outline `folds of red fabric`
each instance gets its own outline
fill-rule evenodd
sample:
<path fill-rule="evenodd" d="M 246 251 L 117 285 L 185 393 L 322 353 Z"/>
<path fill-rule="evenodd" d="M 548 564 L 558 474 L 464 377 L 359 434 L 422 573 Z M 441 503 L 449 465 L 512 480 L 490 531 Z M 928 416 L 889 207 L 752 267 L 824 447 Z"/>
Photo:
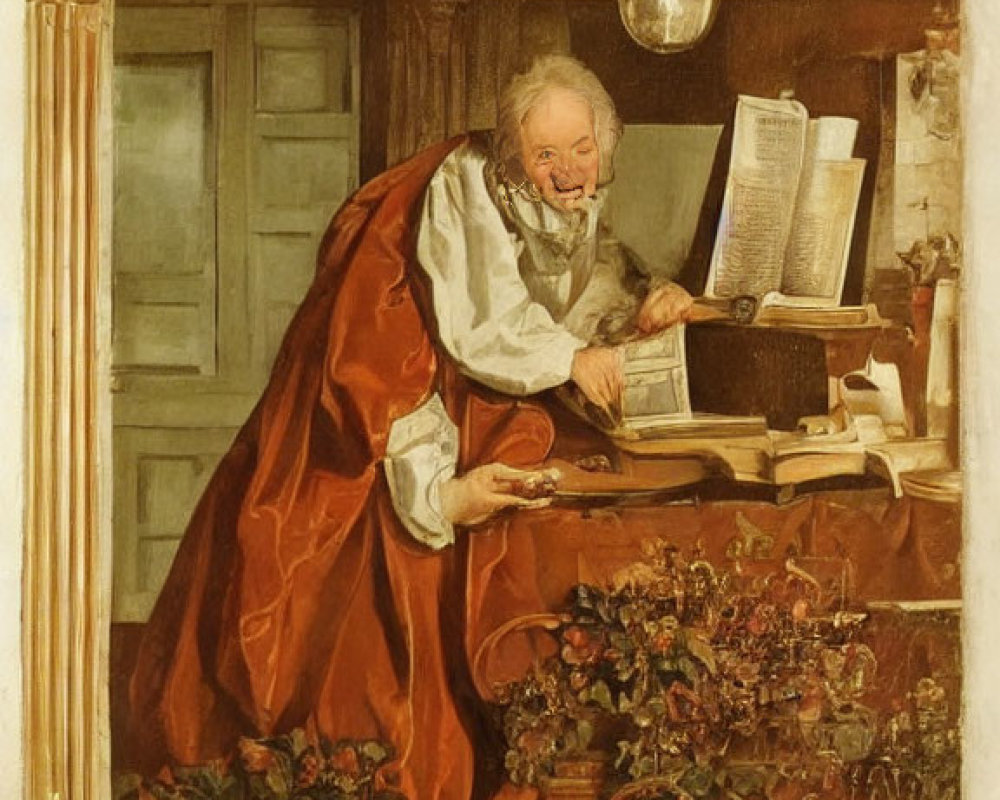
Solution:
<path fill-rule="evenodd" d="M 515 574 L 534 557 L 528 540 L 511 552 L 503 519 L 475 534 L 460 532 L 458 545 L 436 553 L 414 541 L 394 514 L 381 466 L 390 425 L 439 391 L 461 432 L 463 465 L 501 461 L 514 465 L 535 465 L 545 457 L 554 436 L 549 416 L 531 404 L 496 395 L 463 379 L 437 348 L 415 251 L 416 227 L 424 191 L 435 169 L 460 139 L 434 147 L 364 186 L 337 214 L 323 239 L 315 281 L 289 328 L 265 392 L 199 502 L 147 628 L 131 683 L 132 763 L 149 772 L 166 765 L 197 764 L 232 753 L 240 736 L 266 736 L 301 726 L 330 739 L 375 737 L 393 745 L 399 786 L 412 800 L 459 799 L 473 796 L 478 739 L 486 734 L 469 671 L 469 656 L 483 638 L 491 618 L 508 618 L 539 607 L 535 590 L 518 585 Z"/>

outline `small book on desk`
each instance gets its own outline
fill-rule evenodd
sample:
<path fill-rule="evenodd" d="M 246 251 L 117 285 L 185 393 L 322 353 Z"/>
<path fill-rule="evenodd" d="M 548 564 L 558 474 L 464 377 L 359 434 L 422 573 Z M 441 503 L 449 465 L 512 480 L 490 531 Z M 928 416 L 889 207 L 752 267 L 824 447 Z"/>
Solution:
<path fill-rule="evenodd" d="M 786 305 L 780 299 L 769 302 L 770 296 L 765 297 L 754 319 L 754 324 L 765 326 L 810 329 L 836 329 L 883 328 L 885 324 L 874 305 L 858 306 L 808 306 Z"/>
<path fill-rule="evenodd" d="M 652 336 L 628 342 L 618 346 L 622 357 L 623 387 L 620 405 L 607 412 L 587 400 L 574 384 L 563 385 L 558 393 L 563 402 L 574 412 L 613 438 L 636 440 L 674 440 L 713 439 L 767 435 L 767 421 L 763 416 L 692 413 L 688 382 L 684 325 L 676 325 Z"/>

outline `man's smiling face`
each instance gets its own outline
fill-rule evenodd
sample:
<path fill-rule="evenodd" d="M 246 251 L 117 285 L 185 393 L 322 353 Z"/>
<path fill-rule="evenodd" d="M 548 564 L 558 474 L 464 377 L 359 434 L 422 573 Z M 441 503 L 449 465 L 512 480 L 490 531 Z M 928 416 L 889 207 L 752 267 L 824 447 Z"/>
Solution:
<path fill-rule="evenodd" d="M 559 210 L 571 211 L 583 206 L 583 199 L 595 195 L 599 176 L 599 156 L 594 127 L 594 116 L 590 104 L 578 94 L 567 89 L 551 88 L 544 92 L 525 117 L 521 125 L 521 157 L 526 176 L 537 188 L 545 201 Z"/>

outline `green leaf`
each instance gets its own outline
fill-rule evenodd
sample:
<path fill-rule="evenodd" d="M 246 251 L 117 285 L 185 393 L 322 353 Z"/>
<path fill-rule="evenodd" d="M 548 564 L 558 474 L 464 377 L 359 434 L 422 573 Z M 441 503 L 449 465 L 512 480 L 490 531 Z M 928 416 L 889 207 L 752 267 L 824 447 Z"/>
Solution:
<path fill-rule="evenodd" d="M 731 769 L 729 772 L 730 786 L 735 793 L 745 796 L 763 791 L 766 781 L 766 773 L 762 768 L 750 767 Z"/>
<path fill-rule="evenodd" d="M 295 728 L 289 736 L 292 754 L 295 758 L 303 753 L 308 747 L 308 743 L 304 730 L 300 728 Z"/>
<path fill-rule="evenodd" d="M 611 712 L 615 712 L 616 708 L 611 696 L 610 690 L 607 684 L 602 680 L 597 680 L 590 688 L 590 700 L 597 703 L 601 707 Z"/>
<path fill-rule="evenodd" d="M 703 663 L 713 676 L 717 673 L 717 665 L 714 652 L 710 643 L 704 640 L 701 635 L 689 629 L 685 630 L 685 643 L 691 655 Z"/>
<path fill-rule="evenodd" d="M 694 797 L 706 797 L 712 789 L 714 781 L 714 776 L 712 770 L 705 768 L 693 767 L 686 771 L 682 778 L 678 781 L 678 785 Z"/>
<path fill-rule="evenodd" d="M 270 784 L 270 776 L 265 776 L 258 774 L 253 774 L 248 781 L 249 787 L 249 796 L 248 800 L 279 800 L 280 796 Z"/>
<path fill-rule="evenodd" d="M 633 777 L 639 778 L 654 774 L 655 769 L 655 762 L 652 756 L 647 755 L 635 760 L 629 770 Z"/>
<path fill-rule="evenodd" d="M 127 797 L 133 797 L 138 795 L 138 790 L 142 782 L 141 776 L 135 773 L 119 773 L 112 776 L 112 783 L 113 787 L 112 796 L 117 800 L 123 800 Z"/>
<path fill-rule="evenodd" d="M 388 756 L 388 752 L 385 746 L 376 741 L 368 741 L 361 745 L 360 750 L 361 753 L 376 764 L 380 764 L 386 760 Z"/>
<path fill-rule="evenodd" d="M 223 787 L 218 796 L 219 800 L 243 800 L 244 794 L 240 784 L 234 777 Z"/>
<path fill-rule="evenodd" d="M 631 758 L 632 754 L 633 743 L 627 740 L 618 740 L 617 745 L 619 750 L 619 754 L 614 763 L 615 770 L 616 769 L 620 768 L 625 761 Z"/>
<path fill-rule="evenodd" d="M 643 728 L 647 728 L 653 725 L 655 721 L 654 713 L 649 707 L 639 707 L 632 714 L 633 720 L 638 727 Z"/>
<path fill-rule="evenodd" d="M 698 668 L 692 659 L 685 656 L 678 659 L 677 666 L 679 670 L 687 680 L 689 684 L 694 685 L 700 677 Z"/>
<path fill-rule="evenodd" d="M 666 703 L 662 696 L 654 696 L 649 699 L 646 705 L 652 712 L 658 716 L 663 716 L 666 712 Z"/>
<path fill-rule="evenodd" d="M 266 772 L 266 784 L 279 798 L 283 798 L 287 796 L 290 790 L 289 780 L 288 777 L 283 769 L 275 769 Z"/>

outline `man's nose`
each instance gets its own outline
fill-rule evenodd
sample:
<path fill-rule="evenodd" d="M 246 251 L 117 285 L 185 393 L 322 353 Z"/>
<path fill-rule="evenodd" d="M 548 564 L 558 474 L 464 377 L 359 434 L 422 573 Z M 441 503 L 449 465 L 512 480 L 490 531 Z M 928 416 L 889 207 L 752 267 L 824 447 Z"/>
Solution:
<path fill-rule="evenodd" d="M 574 172 L 571 165 L 564 160 L 560 158 L 555 163 L 552 170 L 553 179 L 559 184 L 568 188 L 568 184 L 572 183 Z"/>

